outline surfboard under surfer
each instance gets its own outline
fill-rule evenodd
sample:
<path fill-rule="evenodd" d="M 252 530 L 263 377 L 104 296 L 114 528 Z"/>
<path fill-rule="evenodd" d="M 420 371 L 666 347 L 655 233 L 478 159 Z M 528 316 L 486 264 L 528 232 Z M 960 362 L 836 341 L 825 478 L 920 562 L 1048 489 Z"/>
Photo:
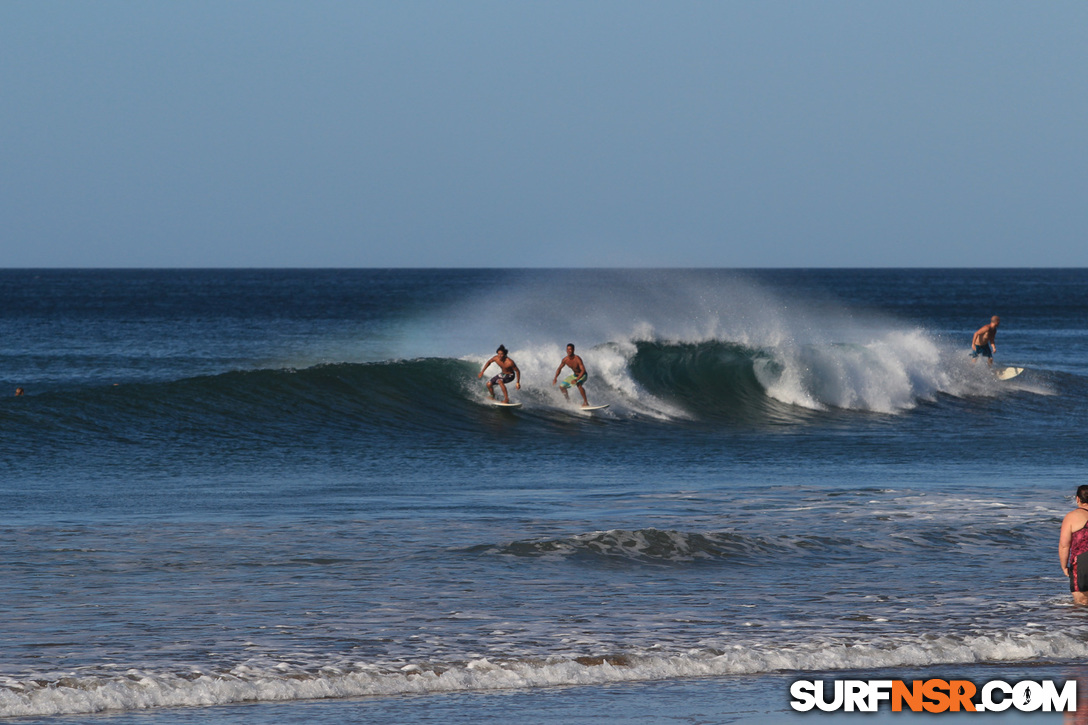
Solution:
<path fill-rule="evenodd" d="M 489 380 L 486 385 L 490 398 L 495 400 L 494 387 L 497 383 L 501 389 L 504 397 L 503 402 L 509 404 L 510 402 L 506 384 L 516 380 L 516 389 L 520 390 L 520 371 L 512 358 L 508 357 L 508 350 L 501 344 L 496 351 L 496 355 L 487 361 L 478 375 L 481 379 L 489 366 L 494 363 L 500 368 L 500 372 Z"/>
<path fill-rule="evenodd" d="M 568 389 L 572 386 L 576 386 L 583 399 L 582 407 L 588 407 L 589 403 L 583 385 L 588 376 L 584 363 L 580 356 L 576 355 L 574 343 L 570 343 L 566 347 L 567 355 L 561 361 L 553 379 L 553 386 L 557 382 L 559 374 L 565 366 L 570 368 L 573 374 L 564 379 L 560 385 L 560 389 L 565 399 L 569 401 Z"/>
<path fill-rule="evenodd" d="M 990 323 L 980 328 L 973 336 L 971 357 L 973 362 L 980 356 L 987 358 L 988 364 L 992 366 L 993 362 L 992 354 L 996 352 L 996 333 L 1001 319 L 996 315 L 991 318 Z"/>

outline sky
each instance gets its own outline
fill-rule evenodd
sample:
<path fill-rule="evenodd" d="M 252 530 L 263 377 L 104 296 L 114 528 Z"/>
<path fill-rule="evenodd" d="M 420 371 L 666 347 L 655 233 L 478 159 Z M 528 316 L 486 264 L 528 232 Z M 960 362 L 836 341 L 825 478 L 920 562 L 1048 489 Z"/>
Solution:
<path fill-rule="evenodd" d="M 181 2 L 6 0 L 0 8 L 0 267 L 1088 267 L 1088 3 L 978 1 L 653 1 L 188 0 Z"/>

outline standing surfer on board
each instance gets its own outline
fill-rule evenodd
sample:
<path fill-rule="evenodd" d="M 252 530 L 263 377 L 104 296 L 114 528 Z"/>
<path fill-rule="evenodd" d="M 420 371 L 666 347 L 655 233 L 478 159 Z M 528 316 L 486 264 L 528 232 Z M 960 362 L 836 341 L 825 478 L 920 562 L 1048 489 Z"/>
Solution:
<path fill-rule="evenodd" d="M 1088 550 L 1088 485 L 1082 485 L 1078 487 L 1075 499 L 1077 508 L 1065 515 L 1060 529 L 1059 552 L 1060 561 L 1063 571 L 1070 580 L 1070 589 L 1075 604 L 1084 605 L 1088 604 L 1088 559 L 1082 566 L 1079 560 Z"/>
<path fill-rule="evenodd" d="M 588 376 L 583 360 L 575 352 L 575 347 L 573 343 L 566 345 L 567 356 L 562 359 L 553 378 L 553 385 L 555 385 L 564 366 L 570 367 L 573 374 L 567 377 L 560 385 L 560 389 L 565 399 L 569 401 L 569 396 L 567 391 L 572 385 L 576 386 L 583 399 L 582 407 L 588 407 L 588 400 L 583 385 Z"/>
<path fill-rule="evenodd" d="M 482 378 L 485 372 L 492 363 L 497 364 L 500 369 L 499 374 L 494 376 L 486 384 L 490 398 L 495 400 L 494 385 L 498 383 L 504 396 L 503 402 L 509 404 L 510 402 L 506 384 L 516 379 L 516 389 L 520 390 L 520 370 L 511 358 L 507 356 L 508 350 L 502 344 L 496 349 L 497 354 L 487 361 L 477 377 Z"/>
<path fill-rule="evenodd" d="M 993 362 L 992 353 L 996 353 L 996 332 L 1000 322 L 1000 318 L 996 315 L 991 318 L 990 323 L 980 328 L 973 336 L 971 357 L 973 362 L 980 356 L 988 358 L 988 364 L 992 366 Z"/>

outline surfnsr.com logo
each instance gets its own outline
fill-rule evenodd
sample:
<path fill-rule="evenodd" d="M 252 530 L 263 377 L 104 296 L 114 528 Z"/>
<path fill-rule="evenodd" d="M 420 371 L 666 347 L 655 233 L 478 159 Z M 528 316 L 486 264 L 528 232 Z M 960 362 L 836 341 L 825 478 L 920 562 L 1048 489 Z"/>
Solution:
<path fill-rule="evenodd" d="M 1075 712 L 1077 702 L 1077 681 L 1073 679 L 1067 681 L 1060 687 L 1052 680 L 1008 682 L 997 680 L 986 682 L 980 687 L 967 680 L 928 679 L 911 681 L 895 680 L 835 680 L 829 683 L 819 680 L 797 680 L 790 686 L 791 706 L 794 710 L 805 712 L 817 709 L 821 711 L 877 712 L 885 702 L 893 713 L 904 711 L 937 713 L 948 712 L 1000 712 L 1012 708 L 1021 712 Z"/>

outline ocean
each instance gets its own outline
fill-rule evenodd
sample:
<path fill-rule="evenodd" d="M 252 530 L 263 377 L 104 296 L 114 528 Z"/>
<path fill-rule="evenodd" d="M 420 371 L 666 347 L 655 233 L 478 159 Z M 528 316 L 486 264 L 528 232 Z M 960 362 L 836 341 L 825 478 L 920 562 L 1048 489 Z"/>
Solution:
<path fill-rule="evenodd" d="M 1058 526 L 1088 468 L 1088 269 L 935 270 L 0 270 L 0 592 L 0 716 L 18 722 L 177 723 L 755 722 L 839 717 L 794 713 L 788 688 L 795 679 L 1072 679 L 1088 694 L 1088 611 L 1073 606 L 1057 557 Z M 516 410 L 489 406 L 479 371 L 501 343 L 522 371 Z M 569 342 L 586 361 L 588 401 L 610 407 L 589 415 L 565 400 L 551 380 Z M 968 357 L 972 333 L 1000 314 L 995 364 L 1026 369 L 1005 382 Z"/>

